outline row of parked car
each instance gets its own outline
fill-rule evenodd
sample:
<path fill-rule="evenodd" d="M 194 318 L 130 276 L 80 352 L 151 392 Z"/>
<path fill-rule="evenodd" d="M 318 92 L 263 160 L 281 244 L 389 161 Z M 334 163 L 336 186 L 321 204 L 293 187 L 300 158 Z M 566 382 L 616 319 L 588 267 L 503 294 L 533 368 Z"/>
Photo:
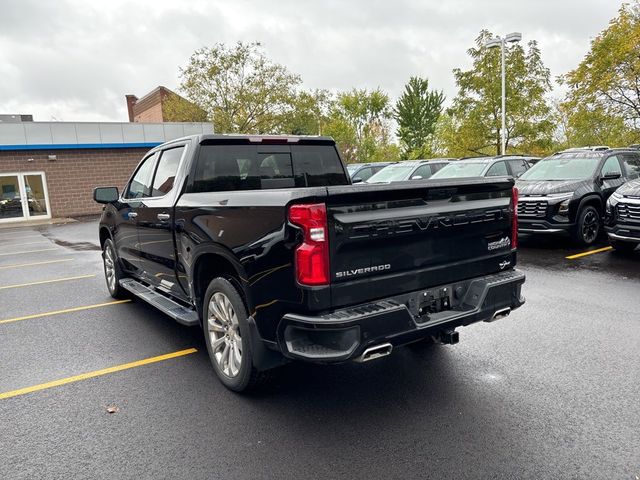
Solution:
<path fill-rule="evenodd" d="M 621 251 L 633 251 L 640 243 L 640 149 L 635 145 L 628 148 L 611 148 L 604 146 L 568 149 L 543 159 L 531 156 L 503 156 L 456 159 L 442 158 L 388 163 L 354 164 L 348 166 L 353 183 L 364 182 L 368 183 L 473 177 L 511 176 L 517 179 L 516 184 L 519 192 L 518 211 L 520 233 L 537 234 L 568 233 L 577 243 L 587 246 L 593 244 L 604 228 L 614 248 Z"/>

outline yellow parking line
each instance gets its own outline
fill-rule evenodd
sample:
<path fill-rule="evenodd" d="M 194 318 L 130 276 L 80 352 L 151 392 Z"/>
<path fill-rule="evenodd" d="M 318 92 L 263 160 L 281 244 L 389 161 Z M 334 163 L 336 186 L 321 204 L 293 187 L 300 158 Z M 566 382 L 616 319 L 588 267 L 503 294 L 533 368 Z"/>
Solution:
<path fill-rule="evenodd" d="M 576 254 L 565 257 L 567 259 L 575 259 L 590 255 L 599 253 L 609 251 L 613 249 L 613 247 L 609 246 L 605 247 Z"/>
<path fill-rule="evenodd" d="M 0 266 L 0 270 L 13 268 L 17 268 L 33 266 L 44 265 L 56 263 L 72 261 L 73 259 L 74 258 L 69 258 L 67 259 L 63 259 L 46 261 L 26 263 L 20 264 L 15 264 L 3 266 Z"/>
<path fill-rule="evenodd" d="M 16 255 L 21 254 L 35 253 L 49 251 L 57 250 L 57 248 L 48 248 L 46 249 L 31 250 L 25 251 L 20 251 L 4 253 L 0 253 L 0 256 Z"/>
<path fill-rule="evenodd" d="M 134 368 L 167 360 L 191 354 L 198 351 L 194 348 L 187 349 L 149 358 L 144 359 L 99 370 L 89 372 L 49 382 L 6 392 L 0 394 L 0 400 L 18 396 L 67 384 L 97 377 L 112 373 Z"/>
<path fill-rule="evenodd" d="M 65 277 L 54 279 L 33 282 L 21 284 L 8 285 L 4 286 L 0 286 L 0 290 L 25 287 L 29 286 L 60 282 L 74 280 L 78 279 L 91 278 L 97 276 L 94 274 L 89 274 L 87 275 L 82 275 L 69 277 Z"/>
<path fill-rule="evenodd" d="M 3 324 L 44 317 L 87 310 L 92 309 L 108 306 L 120 304 L 127 303 L 131 301 L 129 298 L 124 300 L 117 300 L 109 302 L 65 309 L 55 311 L 51 311 L 37 314 L 33 314 L 24 316 L 0 320 L 0 324 Z"/>

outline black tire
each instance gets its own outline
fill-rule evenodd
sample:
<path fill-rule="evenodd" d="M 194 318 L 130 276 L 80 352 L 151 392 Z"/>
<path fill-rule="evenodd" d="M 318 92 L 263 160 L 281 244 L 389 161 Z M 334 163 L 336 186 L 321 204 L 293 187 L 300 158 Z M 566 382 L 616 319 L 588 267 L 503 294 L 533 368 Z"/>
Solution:
<path fill-rule="evenodd" d="M 251 346 L 249 327 L 247 321 L 248 313 L 244 302 L 239 292 L 230 281 L 221 277 L 212 280 L 205 293 L 202 310 L 204 339 L 214 371 L 223 385 L 232 391 L 241 392 L 253 390 L 266 383 L 271 378 L 272 370 L 258 371 L 253 365 L 253 356 Z M 237 323 L 232 322 L 233 316 L 225 313 L 232 321 L 227 321 L 221 316 L 216 315 L 214 309 L 209 308 L 212 298 L 217 307 L 220 301 L 224 302 L 225 296 L 233 310 Z M 221 330 L 219 326 L 230 325 L 225 329 Z M 228 350 L 225 363 L 224 349 Z M 240 367 L 236 366 L 240 357 Z M 239 348 L 240 356 L 236 356 Z"/>
<path fill-rule="evenodd" d="M 104 244 L 102 253 L 103 261 L 103 266 L 105 274 L 105 278 L 110 295 L 116 299 L 123 299 L 128 297 L 128 292 L 120 286 L 119 282 L 124 276 L 117 256 L 115 247 L 111 239 L 107 239 Z M 112 278 L 109 273 L 111 267 L 113 274 Z"/>
<path fill-rule="evenodd" d="M 618 252 L 627 254 L 633 252 L 639 244 L 638 242 L 632 242 L 615 240 L 611 240 L 611 244 L 614 249 Z"/>
<path fill-rule="evenodd" d="M 577 218 L 577 224 L 573 233 L 573 239 L 579 244 L 583 246 L 589 246 L 595 243 L 600 232 L 601 226 L 601 218 L 600 214 L 596 208 L 592 206 L 585 206 L 580 211 Z"/>

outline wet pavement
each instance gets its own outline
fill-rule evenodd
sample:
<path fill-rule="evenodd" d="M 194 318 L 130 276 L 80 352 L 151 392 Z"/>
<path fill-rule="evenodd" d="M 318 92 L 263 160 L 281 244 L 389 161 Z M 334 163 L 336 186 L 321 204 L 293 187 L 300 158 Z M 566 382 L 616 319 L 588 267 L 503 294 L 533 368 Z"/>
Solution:
<path fill-rule="evenodd" d="M 626 257 L 607 250 L 573 259 L 566 258 L 585 252 L 561 237 L 522 238 L 518 266 L 528 275 L 524 290 L 528 303 L 505 320 L 461 328 L 458 346 L 438 346 L 419 352 L 404 348 L 374 362 L 329 367 L 289 364 L 270 387 L 257 394 L 242 396 L 226 391 L 212 373 L 199 329 L 182 327 L 141 301 L 113 303 L 104 283 L 95 220 L 61 225 L 0 229 L 0 478 L 351 478 L 636 478 L 640 472 L 640 250 Z M 607 247 L 604 240 L 590 251 Z"/>

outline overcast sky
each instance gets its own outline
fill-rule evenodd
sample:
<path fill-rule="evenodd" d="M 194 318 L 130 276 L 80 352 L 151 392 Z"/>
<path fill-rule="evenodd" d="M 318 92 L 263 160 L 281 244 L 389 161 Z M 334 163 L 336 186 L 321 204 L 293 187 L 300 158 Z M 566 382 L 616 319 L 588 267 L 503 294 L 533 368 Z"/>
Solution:
<path fill-rule="evenodd" d="M 615 0 L 285 0 L 278 1 L 216 0 L 148 0 L 125 1 L 119 0 L 0 0 L 0 113 L 32 113 L 35 120 L 92 121 L 127 121 L 124 94 L 133 93 L 140 97 L 158 85 L 175 89 L 179 83 L 178 71 L 195 49 L 220 42 L 261 41 L 268 57 L 301 75 L 305 88 L 325 88 L 331 90 L 380 87 L 395 98 L 410 75 L 428 76 L 433 87 L 443 90 L 450 99 L 456 92 L 452 69 L 471 65 L 466 51 L 483 27 L 497 34 L 521 31 L 525 41 L 535 39 L 539 41 L 544 61 L 555 77 L 575 67 L 588 50 L 590 41 L 616 14 L 622 2 Z"/>

